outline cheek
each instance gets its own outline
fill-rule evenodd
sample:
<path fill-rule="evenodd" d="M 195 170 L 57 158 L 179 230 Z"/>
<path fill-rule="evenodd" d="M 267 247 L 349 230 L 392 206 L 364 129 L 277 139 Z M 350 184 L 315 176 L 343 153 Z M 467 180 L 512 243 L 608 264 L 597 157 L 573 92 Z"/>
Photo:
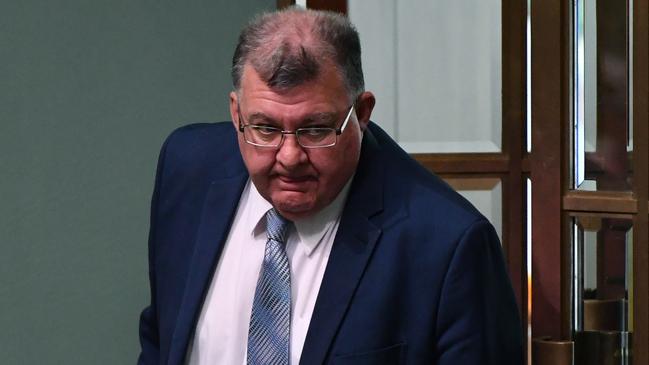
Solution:
<path fill-rule="evenodd" d="M 352 174 L 357 164 L 358 152 L 353 146 L 343 146 L 346 148 L 328 155 L 317 158 L 312 158 L 311 162 L 313 166 L 319 173 L 318 186 L 319 194 L 329 195 L 326 192 L 339 190 Z"/>
<path fill-rule="evenodd" d="M 334 178 L 341 178 L 346 180 L 346 177 L 352 173 L 356 166 L 360 155 L 360 143 L 358 134 L 351 134 L 338 144 L 339 149 L 332 153 L 327 160 L 322 162 L 323 169 L 326 169 L 328 175 L 332 176 Z"/>
<path fill-rule="evenodd" d="M 257 151 L 253 146 L 243 145 L 241 148 L 241 153 L 248 171 L 253 178 L 260 179 L 267 177 L 275 162 L 275 154 L 271 151 Z"/>
<path fill-rule="evenodd" d="M 264 175 L 268 175 L 268 173 L 271 169 L 273 165 L 274 161 L 270 159 L 254 158 L 250 158 L 247 162 L 248 169 L 251 175 L 255 176 Z"/>

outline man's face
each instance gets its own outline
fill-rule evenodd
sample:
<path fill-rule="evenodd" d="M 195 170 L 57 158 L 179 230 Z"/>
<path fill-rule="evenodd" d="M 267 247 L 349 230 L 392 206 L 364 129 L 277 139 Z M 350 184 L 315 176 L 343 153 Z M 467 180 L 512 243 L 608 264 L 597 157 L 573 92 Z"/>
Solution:
<path fill-rule="evenodd" d="M 286 135 L 279 148 L 259 147 L 246 143 L 242 133 L 238 133 L 239 148 L 252 180 L 260 194 L 267 200 L 287 219 L 296 220 L 310 216 L 324 208 L 333 201 L 356 169 L 360 153 L 362 133 L 368 122 L 374 103 L 373 94 L 365 92 L 357 100 L 357 112 L 352 114 L 346 127 L 334 146 L 321 148 L 304 148 L 299 145 L 294 135 Z M 238 130 L 239 114 L 243 117 L 242 123 L 270 125 L 288 131 L 294 131 L 298 128 L 313 126 L 339 128 L 347 114 L 351 103 L 341 76 L 332 66 L 323 65 L 321 73 L 317 79 L 280 93 L 271 90 L 250 65 L 246 65 L 243 72 L 239 97 L 234 93 L 230 93 L 230 110 L 233 122 Z"/>

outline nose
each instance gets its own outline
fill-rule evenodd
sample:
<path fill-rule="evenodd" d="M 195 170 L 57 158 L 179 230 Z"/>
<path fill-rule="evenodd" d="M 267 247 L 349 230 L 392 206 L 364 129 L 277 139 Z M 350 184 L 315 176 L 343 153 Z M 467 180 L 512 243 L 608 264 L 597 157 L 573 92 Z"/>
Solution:
<path fill-rule="evenodd" d="M 284 139 L 277 152 L 276 158 L 277 162 L 281 164 L 286 170 L 292 169 L 306 162 L 308 158 L 307 155 L 302 146 L 300 146 L 295 135 L 285 135 Z"/>

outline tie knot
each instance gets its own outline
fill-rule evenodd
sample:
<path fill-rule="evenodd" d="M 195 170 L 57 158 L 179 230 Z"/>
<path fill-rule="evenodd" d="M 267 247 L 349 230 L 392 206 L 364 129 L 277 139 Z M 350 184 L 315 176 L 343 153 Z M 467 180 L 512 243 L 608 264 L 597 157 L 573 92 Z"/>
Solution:
<path fill-rule="evenodd" d="M 283 217 L 273 208 L 269 210 L 266 214 L 266 229 L 268 238 L 280 242 L 285 243 L 286 234 L 290 225 L 290 221 Z"/>

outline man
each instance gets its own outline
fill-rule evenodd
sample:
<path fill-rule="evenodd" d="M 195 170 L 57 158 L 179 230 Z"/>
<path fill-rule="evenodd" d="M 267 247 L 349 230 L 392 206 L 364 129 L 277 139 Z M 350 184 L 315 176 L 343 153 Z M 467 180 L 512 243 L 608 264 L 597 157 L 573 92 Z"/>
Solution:
<path fill-rule="evenodd" d="M 344 16 L 295 8 L 260 16 L 242 31 L 233 61 L 233 91 L 230 95 L 231 123 L 189 125 L 174 132 L 162 147 L 152 203 L 150 245 L 151 304 L 142 313 L 140 326 L 142 364 L 522 364 L 520 322 L 495 230 L 468 202 L 414 161 L 369 119 L 376 99 L 364 89 L 358 33 Z"/>

